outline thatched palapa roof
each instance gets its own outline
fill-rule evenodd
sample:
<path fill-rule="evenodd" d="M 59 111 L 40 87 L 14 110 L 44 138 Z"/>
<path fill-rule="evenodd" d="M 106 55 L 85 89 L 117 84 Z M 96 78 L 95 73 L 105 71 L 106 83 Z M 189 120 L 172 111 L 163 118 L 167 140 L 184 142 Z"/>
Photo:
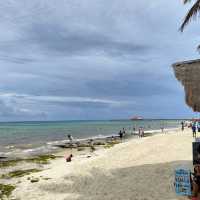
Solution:
<path fill-rule="evenodd" d="M 185 98 L 187 105 L 191 107 L 194 111 L 196 111 L 200 112 L 200 59 L 196 60 L 195 60 L 180 62 L 176 63 L 172 65 L 173 67 L 176 78 L 181 82 L 184 88 L 185 92 Z"/>

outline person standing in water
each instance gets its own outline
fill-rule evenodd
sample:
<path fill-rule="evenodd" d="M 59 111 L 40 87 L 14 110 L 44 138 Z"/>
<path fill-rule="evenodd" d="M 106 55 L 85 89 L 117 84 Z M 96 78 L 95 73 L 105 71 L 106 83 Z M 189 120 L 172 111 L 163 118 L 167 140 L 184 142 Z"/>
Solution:
<path fill-rule="evenodd" d="M 68 137 L 68 141 L 69 140 L 71 144 L 73 140 L 73 138 L 69 133 Z"/>

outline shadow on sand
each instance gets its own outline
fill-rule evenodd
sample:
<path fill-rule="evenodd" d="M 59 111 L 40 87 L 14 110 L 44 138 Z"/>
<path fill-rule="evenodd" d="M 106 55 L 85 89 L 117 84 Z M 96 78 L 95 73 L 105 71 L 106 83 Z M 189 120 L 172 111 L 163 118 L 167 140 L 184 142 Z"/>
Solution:
<path fill-rule="evenodd" d="M 51 193 L 57 193 L 66 194 L 67 196 L 64 200 L 70 200 L 74 199 L 81 200 L 172 200 L 179 199 L 176 195 L 174 191 L 173 183 L 174 179 L 174 168 L 180 167 L 191 168 L 192 166 L 191 161 L 177 161 L 173 162 L 158 164 L 149 164 L 140 166 L 136 166 L 127 168 L 122 168 L 106 171 L 97 168 L 93 168 L 88 176 L 71 176 L 65 177 L 65 181 L 61 184 L 45 184 L 40 188 Z"/>

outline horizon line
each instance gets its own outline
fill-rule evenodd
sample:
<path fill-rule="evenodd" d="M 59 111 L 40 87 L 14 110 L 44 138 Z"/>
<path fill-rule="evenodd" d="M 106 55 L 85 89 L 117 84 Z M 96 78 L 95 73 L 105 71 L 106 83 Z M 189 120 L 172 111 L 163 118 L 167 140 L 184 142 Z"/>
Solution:
<path fill-rule="evenodd" d="M 61 120 L 29 120 L 25 121 L 27 120 L 11 121 L 0 121 L 0 123 L 15 123 L 32 122 L 61 122 L 78 121 L 84 121 L 82 122 L 87 121 L 135 121 L 152 120 L 190 120 L 193 118 L 144 118 L 142 119 L 134 119 L 136 120 L 128 119 L 77 119 Z"/>

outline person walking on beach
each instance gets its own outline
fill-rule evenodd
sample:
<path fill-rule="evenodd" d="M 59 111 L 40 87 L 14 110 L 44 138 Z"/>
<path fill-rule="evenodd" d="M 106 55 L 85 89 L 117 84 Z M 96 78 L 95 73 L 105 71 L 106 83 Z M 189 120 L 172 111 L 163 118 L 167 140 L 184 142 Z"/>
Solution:
<path fill-rule="evenodd" d="M 120 129 L 119 133 L 118 133 L 121 140 L 121 142 L 123 137 L 123 133 Z"/>
<path fill-rule="evenodd" d="M 135 135 L 136 131 L 136 128 L 134 126 L 133 129 L 132 135 Z"/>
<path fill-rule="evenodd" d="M 73 138 L 69 133 L 68 137 L 69 143 L 71 150 L 71 154 L 72 152 L 73 142 Z"/>
<path fill-rule="evenodd" d="M 196 122 L 194 122 L 192 123 L 192 127 L 193 137 L 197 138 L 196 137 Z"/>
<path fill-rule="evenodd" d="M 68 137 L 68 141 L 69 140 L 71 144 L 73 140 L 73 138 L 69 133 Z"/>
<path fill-rule="evenodd" d="M 90 151 L 93 152 L 95 151 L 95 148 L 93 143 L 93 139 L 90 139 L 89 141 Z"/>
<path fill-rule="evenodd" d="M 126 134 L 126 133 L 125 129 L 124 127 L 122 132 L 123 136 L 124 138 Z"/>
<path fill-rule="evenodd" d="M 141 136 L 141 126 L 138 130 L 138 135 L 140 139 Z"/>
<path fill-rule="evenodd" d="M 197 129 L 199 133 L 200 131 L 200 121 L 198 121 L 197 124 Z"/>
<path fill-rule="evenodd" d="M 141 126 L 139 129 L 139 137 L 144 137 L 144 130 Z"/>
<path fill-rule="evenodd" d="M 142 137 L 144 137 L 144 128 L 142 126 Z"/>
<path fill-rule="evenodd" d="M 184 131 L 184 122 L 182 120 L 181 125 L 181 130 Z"/>

